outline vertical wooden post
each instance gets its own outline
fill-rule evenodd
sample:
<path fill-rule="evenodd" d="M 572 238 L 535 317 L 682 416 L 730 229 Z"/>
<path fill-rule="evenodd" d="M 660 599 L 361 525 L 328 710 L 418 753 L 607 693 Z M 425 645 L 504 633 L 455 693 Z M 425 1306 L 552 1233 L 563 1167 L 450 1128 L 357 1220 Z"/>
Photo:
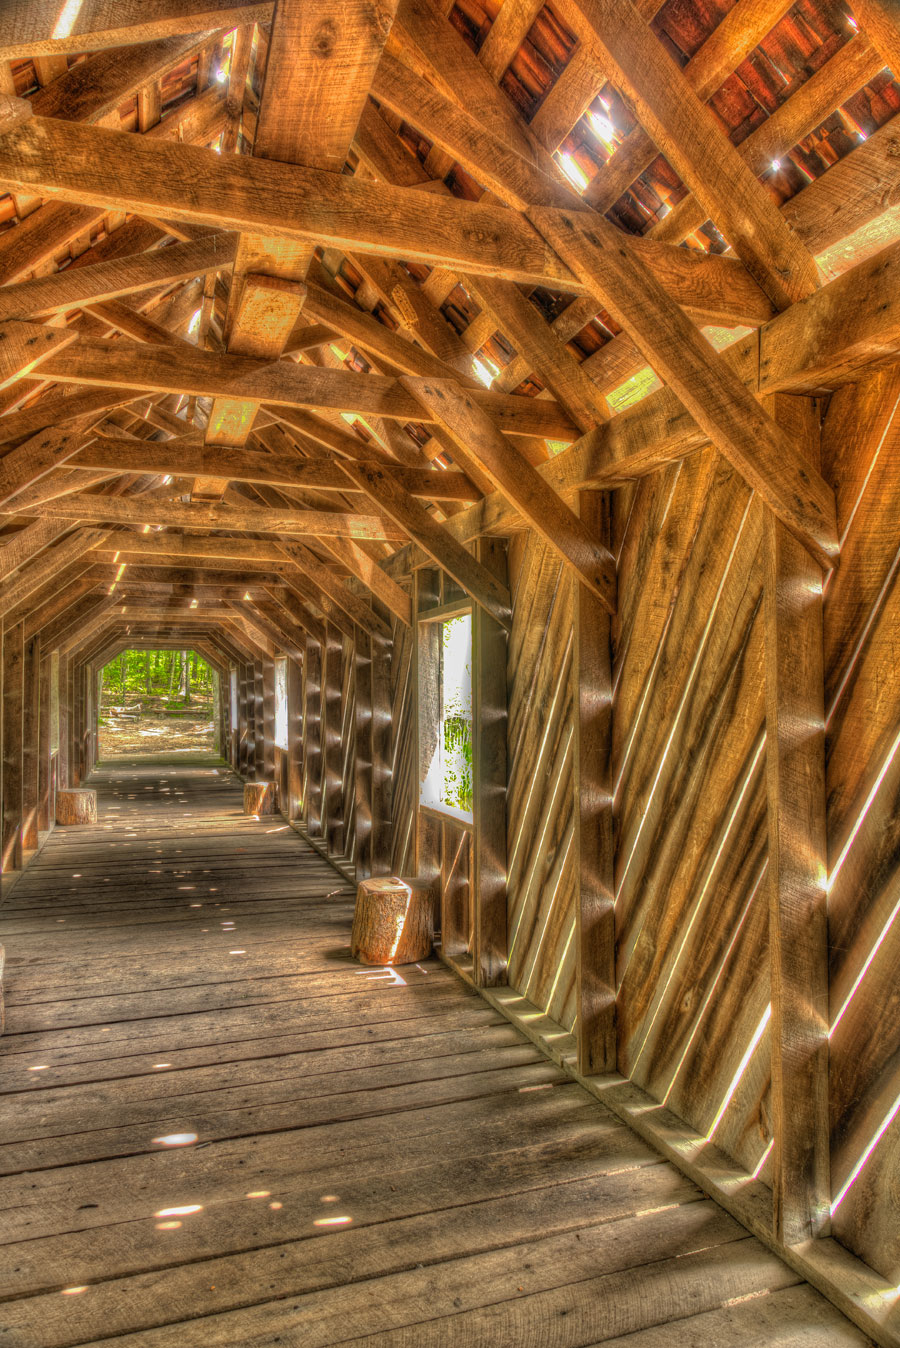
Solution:
<path fill-rule="evenodd" d="M 766 705 L 769 856 L 772 1097 L 775 1235 L 789 1245 L 828 1234 L 830 1220 L 828 1069 L 828 941 L 827 937 L 823 637 L 823 577 L 820 565 L 772 513 L 767 511 L 765 541 Z M 775 418 L 818 468 L 818 408 L 812 400 L 779 395 L 773 401 Z"/>
<path fill-rule="evenodd" d="M 356 740 L 355 773 L 356 881 L 372 876 L 372 819 L 373 773 L 371 723 L 372 719 L 372 650 L 375 640 L 362 628 L 356 627 L 354 635 Z"/>
<path fill-rule="evenodd" d="M 616 1070 L 615 1002 L 616 998 L 613 809 L 611 776 L 612 714 L 611 625 L 607 610 L 587 587 L 574 578 L 574 760 L 576 892 L 576 1036 L 579 1072 L 587 1074 Z M 598 541 L 609 546 L 609 502 L 606 493 L 585 491 L 580 493 L 580 515 Z"/>
<path fill-rule="evenodd" d="M 259 779 L 266 782 L 274 782 L 275 778 L 275 668 L 274 659 L 267 656 L 260 662 L 259 668 L 261 699 L 261 765 Z"/>
<path fill-rule="evenodd" d="M 248 781 L 252 779 L 254 752 L 253 697 L 253 664 L 248 660 L 243 667 L 241 687 L 242 751 L 242 775 Z"/>
<path fill-rule="evenodd" d="M 371 711 L 369 733 L 369 751 L 372 767 L 371 821 L 371 873 L 377 876 L 391 873 L 392 828 L 391 807 L 391 702 L 390 669 L 392 643 L 373 636 L 370 646 L 371 666 Z M 381 617 L 387 618 L 387 610 L 376 604 L 376 611 L 381 610 Z"/>
<path fill-rule="evenodd" d="M 336 856 L 344 852 L 344 815 L 342 795 L 342 704 L 343 642 L 341 634 L 331 623 L 326 623 L 326 646 L 323 652 L 321 709 L 322 729 L 322 755 L 323 829 L 329 853 Z"/>
<path fill-rule="evenodd" d="M 229 752 L 228 759 L 235 772 L 240 771 L 238 753 L 238 747 L 241 737 L 241 672 L 237 665 L 230 665 L 228 672 L 228 724 L 229 729 L 228 744 Z"/>
<path fill-rule="evenodd" d="M 25 851 L 33 850 L 38 845 L 39 780 L 40 663 L 40 636 L 32 636 L 24 645 L 23 762 L 22 846 Z"/>
<path fill-rule="evenodd" d="M 441 953 L 444 958 L 461 960 L 465 958 L 469 939 L 469 905 L 471 901 L 471 852 L 474 833 L 444 820 L 441 825 L 441 852 L 440 915 Z"/>
<path fill-rule="evenodd" d="M 67 676 L 70 712 L 68 725 L 69 731 L 69 753 L 70 775 L 74 786 L 81 785 L 82 775 L 79 747 L 80 720 L 78 698 L 78 685 L 80 671 L 72 659 L 68 664 Z"/>
<path fill-rule="evenodd" d="M 82 664 L 80 675 L 81 703 L 81 757 L 83 777 L 88 777 L 93 765 L 92 755 L 93 691 L 93 677 L 91 665 Z"/>
<path fill-rule="evenodd" d="M 93 708 L 91 722 L 92 767 L 99 759 L 99 728 L 101 704 L 102 682 L 102 667 L 98 664 L 92 671 Z"/>
<path fill-rule="evenodd" d="M 51 742 L 51 676 L 53 665 L 50 656 L 43 656 L 40 665 L 40 696 L 38 738 L 38 796 L 37 825 L 38 831 L 46 831 L 50 826 L 50 776 L 52 747 Z"/>
<path fill-rule="evenodd" d="M 321 707 L 322 649 L 318 642 L 307 637 L 304 670 L 304 775 L 305 827 L 311 836 L 321 836 L 322 828 L 322 724 Z"/>
<path fill-rule="evenodd" d="M 66 677 L 65 694 L 67 713 L 66 725 L 67 735 L 67 759 L 69 767 L 69 782 L 72 787 L 78 787 L 81 780 L 78 759 L 76 751 L 78 720 L 75 693 L 75 685 L 76 673 L 73 657 L 66 657 Z"/>
<path fill-rule="evenodd" d="M 2 697 L 3 709 L 2 758 L 2 836 L 0 840 L 0 873 L 21 867 L 23 858 L 22 835 L 23 793 L 23 714 L 24 692 L 24 621 L 3 630 L 3 682 Z"/>
<path fill-rule="evenodd" d="M 472 619 L 473 705 L 473 797 L 474 847 L 472 889 L 474 921 L 473 952 L 475 981 L 480 986 L 498 986 L 506 983 L 508 948 L 507 909 L 507 832 L 506 809 L 507 769 L 507 632 L 498 621 L 475 604 Z M 506 540 L 483 536 L 477 540 L 476 557 L 502 584 L 507 585 Z"/>
<path fill-rule="evenodd" d="M 253 780 L 255 771 L 255 753 L 256 731 L 255 706 L 255 665 L 254 661 L 248 661 L 245 670 L 244 701 L 244 715 L 246 726 L 245 753 L 245 775 L 248 780 Z"/>
<path fill-rule="evenodd" d="M 289 657 L 286 666 L 287 686 L 288 748 L 287 755 L 286 794 L 287 798 L 283 805 L 283 811 L 287 818 L 293 820 L 300 818 L 302 813 L 303 769 L 304 744 L 303 737 L 303 689 L 302 668 L 295 660 Z"/>
<path fill-rule="evenodd" d="M 251 693 L 253 712 L 254 750 L 252 769 L 253 779 L 257 781 L 267 781 L 266 772 L 267 762 L 263 657 L 254 661 Z"/>
<path fill-rule="evenodd" d="M 68 684 L 68 657 L 60 652 L 58 659 L 56 685 L 57 709 L 57 772 L 56 785 L 58 789 L 66 789 L 71 785 L 69 771 L 69 708 L 67 696 Z"/>
<path fill-rule="evenodd" d="M 416 876 L 431 881 L 439 880 L 441 869 L 441 821 L 419 809 L 422 787 L 439 730 L 441 673 L 440 658 L 440 624 L 418 622 L 421 616 L 442 603 L 441 573 L 431 568 L 421 568 L 414 573 L 412 603 L 415 625 L 411 673 L 414 700 L 411 798 L 414 824 L 413 843 L 413 871 Z"/>
<path fill-rule="evenodd" d="M 250 764 L 250 749 L 252 732 L 250 720 L 250 711 L 248 691 L 249 685 L 249 673 L 250 665 L 244 661 L 239 668 L 238 698 L 239 716 L 238 749 L 238 771 L 241 776 L 249 780 Z"/>

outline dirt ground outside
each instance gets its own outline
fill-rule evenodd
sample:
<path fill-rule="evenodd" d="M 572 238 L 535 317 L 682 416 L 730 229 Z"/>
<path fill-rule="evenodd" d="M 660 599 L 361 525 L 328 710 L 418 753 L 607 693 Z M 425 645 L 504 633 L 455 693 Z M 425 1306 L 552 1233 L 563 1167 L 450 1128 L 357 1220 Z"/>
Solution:
<path fill-rule="evenodd" d="M 196 715 L 184 714 L 176 716 L 120 716 L 104 714 L 99 731 L 99 758 L 104 759 L 120 756 L 132 757 L 143 754 L 196 753 L 215 753 L 214 722 L 204 710 L 198 708 Z"/>

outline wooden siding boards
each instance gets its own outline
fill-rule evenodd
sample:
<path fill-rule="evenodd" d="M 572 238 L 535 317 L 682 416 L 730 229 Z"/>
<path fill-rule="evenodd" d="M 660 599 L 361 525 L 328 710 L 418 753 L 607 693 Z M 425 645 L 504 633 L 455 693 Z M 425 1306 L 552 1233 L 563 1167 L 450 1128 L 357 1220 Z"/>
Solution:
<path fill-rule="evenodd" d="M 344 805 L 344 831 L 343 854 L 348 863 L 355 864 L 357 843 L 356 830 L 356 800 L 355 777 L 356 751 L 356 690 L 355 645 L 354 640 L 344 637 L 342 652 L 341 715 L 340 731 L 341 737 L 341 788 Z"/>
<path fill-rule="evenodd" d="M 413 858 L 416 803 L 413 754 L 415 741 L 413 721 L 415 713 L 414 690 L 412 684 L 414 642 L 416 638 L 416 630 L 394 619 L 390 685 L 392 728 L 391 757 L 392 799 L 391 862 L 392 873 L 401 876 L 409 873 Z"/>
<path fill-rule="evenodd" d="M 826 791 L 830 873 L 829 918 L 832 1032 L 830 1054 L 833 1192 L 838 1197 L 849 1183 L 832 1221 L 835 1237 L 894 1283 L 900 1278 L 900 1197 L 896 1182 L 900 1150 L 900 1120 L 893 1114 L 900 1089 L 900 929 L 896 920 L 900 859 L 900 756 L 895 752 L 900 722 L 900 684 L 897 677 L 897 634 L 900 617 L 897 518 L 897 469 L 900 435 L 896 412 L 900 383 L 896 369 L 880 373 L 834 396 L 823 426 L 824 469 L 834 474 L 843 544 L 841 567 L 825 590 Z"/>
<path fill-rule="evenodd" d="M 509 983 L 570 1029 L 575 1015 L 574 934 L 575 915 L 574 792 L 572 732 L 573 699 L 573 579 L 546 545 L 531 533 L 517 536 L 510 546 L 509 569 L 514 614 L 509 642 L 508 785 L 507 812 L 508 829 Z"/>
<path fill-rule="evenodd" d="M 706 454 L 687 461 L 668 481 L 640 484 L 632 502 L 620 560 L 621 620 L 616 663 L 614 778 L 618 784 L 617 930 L 619 955 L 618 1067 L 705 1134 L 728 1095 L 769 1001 L 765 958 L 736 964 L 735 953 L 750 901 L 766 916 L 752 845 L 765 811 L 760 760 L 763 708 L 761 604 L 761 506 L 717 455 Z M 768 1071 L 764 1039 L 744 1071 L 751 1081 L 764 1068 L 753 1089 L 740 1080 L 715 1130 L 716 1143 L 752 1171 L 762 1159 L 769 1140 L 760 1122 Z M 762 954 L 766 949 L 765 924 L 759 920 Z"/>

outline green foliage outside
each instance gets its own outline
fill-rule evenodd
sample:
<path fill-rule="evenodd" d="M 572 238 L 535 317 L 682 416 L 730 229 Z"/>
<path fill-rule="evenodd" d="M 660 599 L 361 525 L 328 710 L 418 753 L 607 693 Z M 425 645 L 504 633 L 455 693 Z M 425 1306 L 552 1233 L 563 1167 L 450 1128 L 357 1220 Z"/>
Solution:
<path fill-rule="evenodd" d="M 467 812 L 471 811 L 473 802 L 473 752 L 471 686 L 471 619 L 469 614 L 444 622 L 442 631 L 443 693 L 442 722 L 443 740 L 441 795 L 443 803 Z"/>
<path fill-rule="evenodd" d="M 127 650 L 102 669 L 100 687 L 101 723 L 113 707 L 139 709 L 144 716 L 182 714 L 193 716 L 211 715 L 215 687 L 213 671 L 205 660 L 194 651 L 153 650 L 149 651 Z"/>

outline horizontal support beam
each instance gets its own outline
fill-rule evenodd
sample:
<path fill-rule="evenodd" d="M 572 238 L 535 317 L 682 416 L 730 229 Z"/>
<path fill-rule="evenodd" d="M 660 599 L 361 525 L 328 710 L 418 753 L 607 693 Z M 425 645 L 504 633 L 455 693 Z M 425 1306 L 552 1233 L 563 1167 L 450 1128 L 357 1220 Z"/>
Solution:
<path fill-rule="evenodd" d="M 34 507 L 33 513 L 46 517 L 132 525 L 138 527 L 151 526 L 294 534 L 306 536 L 329 535 L 357 539 L 397 540 L 405 538 L 403 531 L 381 517 L 345 512 L 278 510 L 252 506 L 236 506 L 217 503 L 183 503 L 145 493 L 138 497 L 122 497 L 75 494 Z"/>
<path fill-rule="evenodd" d="M 46 316 L 117 298 L 123 295 L 187 280 L 206 273 L 229 267 L 233 262 L 237 245 L 237 234 L 222 232 L 197 240 L 177 243 L 149 251 L 66 269 L 48 276 L 39 277 L 0 289 L 0 320 Z"/>
<path fill-rule="evenodd" d="M 114 561 L 128 560 L 147 557 L 155 560 L 163 556 L 174 559 L 177 563 L 194 565 L 199 561 L 239 562 L 243 565 L 264 566 L 271 568 L 284 567 L 285 559 L 278 544 L 273 541 L 237 538 L 232 536 L 214 537 L 196 537 L 175 532 L 170 532 L 146 535 L 124 531 L 108 533 L 95 550 L 105 561 L 108 555 Z"/>
<path fill-rule="evenodd" d="M 123 473 L 154 473 L 187 476 L 210 476 L 251 483 L 262 483 L 278 487 L 345 492 L 353 490 L 339 466 L 327 461 L 308 462 L 298 458 L 219 446 L 204 447 L 193 441 L 143 442 L 98 435 L 92 444 L 79 452 L 69 467 L 89 469 L 109 469 Z M 410 494 L 432 500 L 477 501 L 481 494 L 462 473 L 382 464 Z"/>
<path fill-rule="evenodd" d="M 85 0 L 79 5 L 65 5 L 59 0 L 29 0 L 5 13 L 0 45 L 0 61 L 69 52 L 76 53 L 143 42 L 183 33 L 268 21 L 272 13 L 272 0 Z"/>
<path fill-rule="evenodd" d="M 187 345 L 151 346 L 120 340 L 95 340 L 80 338 L 58 359 L 51 354 L 42 358 L 41 375 L 62 382 L 202 397 L 222 397 L 296 408 L 316 408 L 410 422 L 430 419 L 414 398 L 394 378 L 298 364 L 288 360 L 269 361 L 203 352 Z M 562 439 L 575 439 L 580 431 L 553 401 L 479 390 L 471 396 L 504 433 Z M 36 333 L 56 330 L 34 327 Z"/>
<path fill-rule="evenodd" d="M 221 156 L 210 150 L 57 119 L 34 117 L 0 140 L 0 179 L 61 200 L 231 230 L 435 264 L 580 292 L 579 282 L 523 216 L 502 206 L 416 192 L 331 172 L 245 156 Z"/>
<path fill-rule="evenodd" d="M 723 352 L 721 358 L 754 393 L 823 391 L 853 381 L 865 365 L 900 357 L 900 241 L 846 273 Z M 711 442 L 671 390 L 663 388 L 580 438 L 569 448 L 538 466 L 538 471 L 571 504 L 578 489 L 586 487 L 612 487 L 637 478 L 705 447 Z M 446 522 L 444 528 L 460 541 L 469 541 L 483 532 L 507 533 L 521 527 L 521 516 L 497 491 Z M 409 563 L 405 549 L 389 563 L 390 574 L 396 574 Z M 422 553 L 413 564 L 426 563 Z"/>

